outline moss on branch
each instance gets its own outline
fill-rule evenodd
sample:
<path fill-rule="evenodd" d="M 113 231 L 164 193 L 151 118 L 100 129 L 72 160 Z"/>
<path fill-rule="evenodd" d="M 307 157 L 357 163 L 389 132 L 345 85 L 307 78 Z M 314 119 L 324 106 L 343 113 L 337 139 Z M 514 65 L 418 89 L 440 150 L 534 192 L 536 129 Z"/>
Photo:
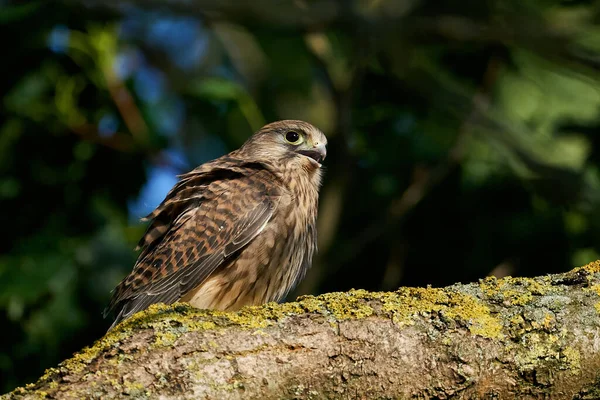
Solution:
<path fill-rule="evenodd" d="M 92 346 L 84 349 L 55 368 L 51 368 L 35 383 L 6 394 L 4 399 L 27 398 L 60 398 L 62 394 L 109 397 L 121 394 L 142 398 L 176 390 L 168 370 L 152 374 L 134 373 L 135 379 L 128 378 L 126 371 L 137 368 L 137 363 L 154 363 L 159 356 L 170 365 L 185 358 L 185 367 L 177 376 L 181 387 L 203 385 L 203 393 L 237 393 L 251 388 L 278 396 L 294 387 L 294 394 L 299 390 L 293 375 L 273 377 L 281 380 L 274 389 L 251 381 L 251 373 L 233 372 L 228 379 L 217 379 L 207 371 L 216 375 L 222 370 L 229 371 L 232 361 L 238 364 L 256 357 L 260 363 L 265 355 L 285 357 L 298 346 L 309 352 L 304 345 L 288 344 L 305 340 L 298 330 L 311 328 L 337 344 L 361 331 L 361 325 L 388 329 L 390 336 L 403 340 L 417 332 L 424 337 L 417 359 L 445 360 L 454 373 L 448 382 L 461 381 L 465 391 L 475 383 L 464 386 L 464 382 L 481 382 L 477 369 L 490 363 L 496 368 L 505 369 L 513 392 L 552 396 L 557 385 L 576 394 L 577 384 L 581 393 L 592 393 L 599 377 L 589 367 L 600 366 L 600 350 L 589 351 L 588 344 L 600 338 L 600 262 L 595 262 L 567 273 L 533 278 L 485 278 L 474 284 L 458 284 L 444 288 L 402 288 L 393 292 L 369 292 L 362 290 L 301 297 L 295 302 L 248 307 L 234 313 L 195 309 L 185 304 L 155 305 L 123 322 Z M 380 333 L 362 339 L 364 347 L 380 348 L 387 335 Z M 313 387 L 290 397 L 309 398 L 319 391 Z M 402 393 L 403 389 L 387 382 L 381 387 L 395 387 L 390 393 Z M 352 386 L 351 380 L 345 378 L 342 371 L 340 385 Z M 331 351 L 315 343 L 314 352 Z M 371 385 L 374 380 L 362 377 L 355 380 Z M 177 349 L 189 347 L 191 358 Z M 391 359 L 390 364 L 401 362 L 394 368 L 402 368 L 401 360 Z M 237 334 L 240 338 L 243 349 L 234 341 Z M 345 354 L 356 362 L 361 356 Z M 421 390 L 433 390 L 423 383 Z M 353 352 L 362 353 L 358 346 Z"/>

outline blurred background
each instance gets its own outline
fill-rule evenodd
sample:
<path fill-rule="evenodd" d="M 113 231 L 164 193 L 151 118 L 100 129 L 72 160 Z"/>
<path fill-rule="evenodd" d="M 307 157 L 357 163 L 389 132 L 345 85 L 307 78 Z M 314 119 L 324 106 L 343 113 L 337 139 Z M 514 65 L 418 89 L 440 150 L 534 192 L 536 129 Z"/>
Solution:
<path fill-rule="evenodd" d="M 0 65 L 0 214 L 2 239 L 0 243 L 0 392 L 36 379 L 42 372 L 102 336 L 110 324 L 101 314 L 115 285 L 131 270 L 137 254 L 133 249 L 146 226 L 138 221 L 159 203 L 180 174 L 236 148 L 265 123 L 284 118 L 304 119 L 323 129 L 330 141 L 319 218 L 319 253 L 308 276 L 290 297 L 351 289 L 388 290 L 403 286 L 442 286 L 492 275 L 536 275 L 568 270 L 600 257 L 600 5 L 597 1 L 513 0 L 256 0 L 249 2 L 214 0 L 63 0 L 0 1 L 0 38 L 3 50 Z"/>

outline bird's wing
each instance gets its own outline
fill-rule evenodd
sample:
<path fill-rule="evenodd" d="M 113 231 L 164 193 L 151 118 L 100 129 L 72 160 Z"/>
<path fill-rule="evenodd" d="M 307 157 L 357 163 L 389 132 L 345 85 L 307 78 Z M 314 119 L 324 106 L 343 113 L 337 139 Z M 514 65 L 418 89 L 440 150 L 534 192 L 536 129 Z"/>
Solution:
<path fill-rule="evenodd" d="M 279 200 L 279 190 L 263 173 L 253 173 L 246 175 L 228 170 L 226 176 L 185 176 L 173 189 L 158 208 L 149 217 L 154 219 L 139 244 L 143 250 L 132 272 L 116 289 L 107 310 L 118 309 L 118 314 L 113 325 L 152 304 L 160 302 L 168 304 L 177 301 L 185 293 L 201 284 L 229 257 L 245 246 L 260 233 L 273 215 Z"/>

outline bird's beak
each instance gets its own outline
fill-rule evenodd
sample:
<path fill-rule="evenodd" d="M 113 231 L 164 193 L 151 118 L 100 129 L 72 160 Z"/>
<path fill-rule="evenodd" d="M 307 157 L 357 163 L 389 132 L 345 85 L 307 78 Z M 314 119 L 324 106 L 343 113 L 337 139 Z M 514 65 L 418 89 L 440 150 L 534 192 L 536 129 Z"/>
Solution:
<path fill-rule="evenodd" d="M 308 157 L 315 161 L 320 165 L 320 164 L 325 158 L 327 153 L 326 146 L 325 144 L 321 143 L 320 143 L 316 145 L 311 149 L 307 150 L 302 150 L 298 151 L 299 153 Z"/>
<path fill-rule="evenodd" d="M 316 152 L 319 156 L 319 160 L 317 160 L 319 163 L 323 161 L 326 157 L 327 153 L 326 145 L 322 143 L 315 145 L 315 150 Z"/>

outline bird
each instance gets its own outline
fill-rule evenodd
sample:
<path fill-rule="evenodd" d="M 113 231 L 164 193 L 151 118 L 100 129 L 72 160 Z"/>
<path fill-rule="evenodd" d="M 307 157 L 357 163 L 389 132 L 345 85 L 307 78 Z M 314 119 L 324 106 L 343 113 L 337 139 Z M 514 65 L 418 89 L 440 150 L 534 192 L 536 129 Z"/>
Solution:
<path fill-rule="evenodd" d="M 323 132 L 308 122 L 297 120 L 281 120 L 267 124 L 250 136 L 241 147 L 178 176 L 177 182 L 157 207 L 141 220 L 150 222 L 135 250 L 141 250 L 131 272 L 117 285 L 104 312 L 104 317 L 112 313 L 116 314 L 109 331 L 120 322 L 156 303 L 185 302 L 196 308 L 226 311 L 234 311 L 248 305 L 259 305 L 271 302 L 281 302 L 304 277 L 317 250 L 317 234 L 316 225 L 320 191 L 323 175 L 322 163 L 327 154 L 327 138 Z"/>

